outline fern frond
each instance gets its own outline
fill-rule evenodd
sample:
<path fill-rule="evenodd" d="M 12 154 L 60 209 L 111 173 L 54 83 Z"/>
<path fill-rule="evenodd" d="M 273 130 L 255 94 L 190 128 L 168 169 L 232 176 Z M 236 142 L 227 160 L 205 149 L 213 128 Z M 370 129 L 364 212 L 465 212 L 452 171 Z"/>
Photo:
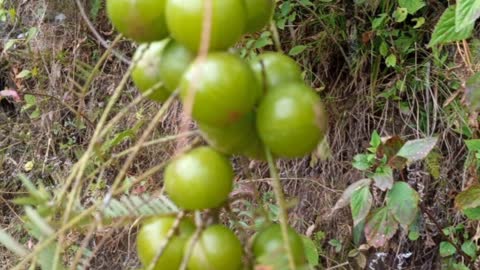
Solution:
<path fill-rule="evenodd" d="M 178 207 L 173 204 L 166 196 L 154 197 L 147 194 L 143 194 L 139 196 L 135 195 L 123 196 L 119 199 L 112 199 L 106 208 L 103 209 L 103 214 L 108 218 L 132 217 L 136 217 L 154 215 L 158 215 L 171 214 L 175 213 L 179 211 Z"/>

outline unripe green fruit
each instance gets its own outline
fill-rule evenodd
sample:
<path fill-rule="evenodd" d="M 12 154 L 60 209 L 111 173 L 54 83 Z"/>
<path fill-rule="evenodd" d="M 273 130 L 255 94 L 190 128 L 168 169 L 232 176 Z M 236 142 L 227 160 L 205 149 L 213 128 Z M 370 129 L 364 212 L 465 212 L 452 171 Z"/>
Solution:
<path fill-rule="evenodd" d="M 107 0 L 106 4 L 107 10 L 107 14 L 112 23 L 120 33 L 138 42 L 150 42 L 162 40 L 168 36 L 168 32 L 165 15 L 165 8 L 166 0 Z"/>
<path fill-rule="evenodd" d="M 194 53 L 193 53 L 184 46 L 174 40 L 170 40 L 166 46 L 163 51 L 162 57 L 162 61 L 160 63 L 160 69 L 162 78 L 166 88 L 172 92 L 177 88 L 180 82 L 183 75 L 195 57 Z"/>
<path fill-rule="evenodd" d="M 268 52 L 259 55 L 251 64 L 252 68 L 254 71 L 258 81 L 262 82 L 263 89 L 269 90 L 275 87 L 294 82 L 303 82 L 302 76 L 302 72 L 300 66 L 291 58 L 283 54 L 276 52 Z"/>
<path fill-rule="evenodd" d="M 274 11 L 275 5 L 275 0 L 245 0 L 247 8 L 247 31 L 252 33 L 260 30 L 266 26 L 270 21 L 272 17 Z"/>

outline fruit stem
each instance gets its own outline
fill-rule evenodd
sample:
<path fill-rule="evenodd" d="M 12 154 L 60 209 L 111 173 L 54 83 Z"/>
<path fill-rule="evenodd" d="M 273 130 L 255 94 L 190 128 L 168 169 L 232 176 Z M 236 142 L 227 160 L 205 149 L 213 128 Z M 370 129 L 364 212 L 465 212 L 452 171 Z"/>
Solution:
<path fill-rule="evenodd" d="M 284 247 L 287 252 L 289 263 L 289 268 L 292 270 L 296 270 L 294 259 L 290 244 L 288 233 L 288 226 L 287 206 L 283 192 L 283 189 L 281 184 L 276 166 L 273 160 L 272 154 L 268 148 L 266 148 L 266 154 L 269 167 L 270 174 L 272 179 L 272 184 L 278 207 L 279 207 L 279 219 L 281 227 L 283 242 L 284 240 Z"/>
<path fill-rule="evenodd" d="M 283 49 L 282 49 L 280 40 L 279 35 L 279 33 L 277 27 L 275 23 L 276 22 L 272 20 L 270 24 L 270 29 L 272 33 L 273 41 L 275 45 L 276 50 L 281 53 L 283 53 Z"/>
<path fill-rule="evenodd" d="M 196 211 L 195 214 L 196 225 L 197 227 L 195 232 L 191 239 L 192 240 L 188 242 L 188 246 L 186 247 L 185 251 L 179 270 L 186 270 L 191 256 L 192 256 L 193 251 L 196 244 L 199 240 L 204 227 L 203 221 L 201 215 L 199 211 Z"/>
<path fill-rule="evenodd" d="M 185 211 L 180 211 L 182 212 L 179 212 L 172 226 L 169 230 L 166 237 L 162 243 L 153 260 L 151 261 L 146 270 L 154 270 L 155 266 L 160 258 L 163 254 L 168 246 L 168 245 L 180 226 L 180 224 L 185 215 Z"/>

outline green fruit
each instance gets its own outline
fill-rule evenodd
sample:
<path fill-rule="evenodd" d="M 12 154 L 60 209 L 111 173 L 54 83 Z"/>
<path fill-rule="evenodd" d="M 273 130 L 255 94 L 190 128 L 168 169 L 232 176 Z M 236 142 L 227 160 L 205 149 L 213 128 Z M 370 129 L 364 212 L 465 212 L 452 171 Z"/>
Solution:
<path fill-rule="evenodd" d="M 270 21 L 272 17 L 274 11 L 275 5 L 275 0 L 245 0 L 247 9 L 247 32 L 255 32 L 260 30 L 266 26 Z"/>
<path fill-rule="evenodd" d="M 327 127 L 327 116 L 322 102 L 317 94 L 310 88 L 301 83 L 292 83 L 282 86 L 276 87 L 267 93 L 259 106 L 257 113 L 257 128 L 260 137 L 265 145 L 276 155 L 289 158 L 300 157 L 312 152 L 323 138 Z"/>
<path fill-rule="evenodd" d="M 232 231 L 221 225 L 212 225 L 202 232 L 200 237 L 193 247 L 193 251 L 188 264 L 188 270 L 216 270 L 239 269 L 242 264 L 242 247 L 241 243 Z"/>
<path fill-rule="evenodd" d="M 232 124 L 222 127 L 210 126 L 199 122 L 199 128 L 204 139 L 215 149 L 226 154 L 241 154 L 253 144 L 260 143 L 260 139 L 257 135 L 255 121 L 255 114 L 251 112 L 243 118 Z"/>
<path fill-rule="evenodd" d="M 204 13 L 206 0 L 168 0 L 166 6 L 167 24 L 173 38 L 193 51 L 198 51 L 202 40 Z M 247 17 L 245 3 L 241 0 L 211 0 L 212 4 L 210 40 L 209 46 L 210 50 L 223 50 L 228 48 L 235 44 L 241 37 L 245 30 Z"/>
<path fill-rule="evenodd" d="M 175 221 L 175 217 L 160 217 L 150 219 L 145 222 L 140 229 L 137 235 L 137 250 L 140 260 L 144 266 L 148 266 L 155 257 L 159 250 L 166 240 L 169 231 L 172 227 Z M 166 248 L 155 266 L 154 270 L 177 270 L 181 264 L 183 257 L 186 243 L 195 230 L 195 226 L 191 220 L 186 219 L 181 221 L 177 234 L 170 239 Z"/>
<path fill-rule="evenodd" d="M 275 52 L 269 52 L 259 55 L 257 59 L 251 63 L 252 68 L 254 71 L 258 81 L 262 82 L 263 88 L 269 90 L 274 87 L 282 85 L 293 82 L 303 82 L 302 76 L 302 72 L 300 66 L 291 58 L 283 54 Z"/>
<path fill-rule="evenodd" d="M 166 0 L 107 0 L 106 6 L 107 8 L 107 14 L 112 23 L 120 33 L 138 42 L 148 42 L 157 41 L 165 38 L 168 36 L 168 32 L 165 15 L 165 10 Z"/>
<path fill-rule="evenodd" d="M 241 119 L 247 114 L 253 110 L 255 104 L 259 98 L 261 90 L 258 82 L 249 66 L 238 56 L 232 54 L 220 52 L 222 53 L 211 53 L 205 60 L 195 62 L 191 65 L 185 74 L 180 85 L 182 99 L 185 104 L 191 97 L 188 92 L 195 93 L 192 116 L 196 120 L 207 125 L 219 127 L 231 124 Z"/>
<path fill-rule="evenodd" d="M 134 62 L 138 61 L 132 72 L 132 80 L 140 92 L 144 93 L 151 88 L 163 81 L 160 68 L 162 60 L 162 54 L 168 40 L 164 40 L 160 41 L 147 44 L 143 44 L 139 46 L 133 58 Z M 160 102 L 165 101 L 171 93 L 161 84 L 160 86 L 155 88 L 153 92 L 148 97 L 149 99 Z"/>
<path fill-rule="evenodd" d="M 177 88 L 182 77 L 185 72 L 195 57 L 193 53 L 184 46 L 174 40 L 170 40 L 164 49 L 162 56 L 162 60 L 160 63 L 161 76 L 167 89 L 172 92 Z"/>
<path fill-rule="evenodd" d="M 282 233 L 281 226 L 278 224 L 274 224 L 265 229 L 254 236 L 253 247 L 253 251 L 254 255 L 257 260 L 263 256 L 268 256 L 271 258 L 277 258 L 282 259 L 287 257 L 287 252 L 285 246 L 285 242 L 283 238 Z M 288 240 L 290 249 L 292 253 L 295 265 L 303 265 L 306 261 L 304 248 L 303 241 L 301 237 L 296 231 L 291 228 L 288 228 Z"/>
<path fill-rule="evenodd" d="M 180 207 L 189 210 L 198 210 L 218 207 L 227 201 L 229 194 L 232 190 L 233 186 L 233 170 L 230 162 L 226 157 L 209 147 L 199 147 L 180 156 L 172 161 L 167 167 L 164 174 L 165 190 L 172 200 L 175 203 Z"/>

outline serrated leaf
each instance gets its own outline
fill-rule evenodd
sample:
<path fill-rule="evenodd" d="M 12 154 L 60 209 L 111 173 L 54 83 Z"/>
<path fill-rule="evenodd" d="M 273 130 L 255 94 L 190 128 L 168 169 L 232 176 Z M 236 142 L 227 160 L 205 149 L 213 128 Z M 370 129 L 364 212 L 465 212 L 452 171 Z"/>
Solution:
<path fill-rule="evenodd" d="M 408 13 L 410 14 L 414 14 L 419 10 L 425 6 L 425 2 L 422 0 L 399 0 L 398 2 L 400 7 L 407 9 Z"/>
<path fill-rule="evenodd" d="M 393 177 L 393 170 L 389 167 L 385 166 L 383 167 L 378 167 L 376 171 L 372 176 L 375 186 L 379 188 L 380 190 L 385 191 L 392 188 L 394 180 Z"/>
<path fill-rule="evenodd" d="M 455 31 L 457 32 L 461 31 L 465 28 L 473 24 L 480 15 L 480 0 L 457 0 L 456 14 L 455 21 Z"/>
<path fill-rule="evenodd" d="M 373 203 L 373 198 L 368 185 L 356 190 L 352 195 L 351 199 L 350 204 L 354 226 L 358 225 L 361 221 L 365 219 L 370 211 L 371 207 Z"/>
<path fill-rule="evenodd" d="M 354 193 L 358 190 L 364 187 L 368 187 L 371 183 L 371 179 L 362 179 L 355 182 L 346 188 L 342 195 L 335 205 L 332 211 L 335 211 L 349 205 L 351 199 Z"/>
<path fill-rule="evenodd" d="M 436 181 L 437 180 L 440 178 L 441 171 L 440 168 L 440 161 L 441 157 L 442 157 L 440 153 L 436 151 L 433 151 L 426 157 L 425 162 L 427 166 L 428 171 Z"/>
<path fill-rule="evenodd" d="M 472 33 L 474 25 L 473 23 L 465 27 L 460 31 L 457 32 L 455 28 L 456 12 L 456 6 L 452 5 L 446 9 L 440 18 L 433 32 L 429 45 L 431 47 L 439 44 L 443 44 L 466 39 L 470 37 Z"/>
<path fill-rule="evenodd" d="M 456 249 L 451 243 L 443 241 L 440 244 L 439 250 L 441 258 L 442 257 L 448 257 L 456 253 Z"/>
<path fill-rule="evenodd" d="M 464 252 L 472 258 L 476 258 L 477 246 L 472 240 L 468 240 L 464 242 L 461 247 L 462 251 Z"/>
<path fill-rule="evenodd" d="M 438 137 L 429 137 L 429 138 L 407 141 L 399 151 L 397 155 L 406 158 L 408 161 L 410 163 L 424 159 L 430 152 L 435 146 L 438 141 Z"/>
<path fill-rule="evenodd" d="M 308 263 L 311 266 L 317 266 L 319 263 L 319 253 L 317 248 L 314 242 L 309 238 L 303 235 L 300 237 L 302 237 L 305 253 Z"/>
<path fill-rule="evenodd" d="M 393 187 L 387 194 L 386 198 L 387 202 L 387 207 L 390 212 L 395 219 L 402 225 L 406 227 L 410 225 L 414 221 L 417 216 L 418 210 L 419 195 L 408 183 L 402 182 L 396 182 Z"/>
<path fill-rule="evenodd" d="M 378 248 L 383 246 L 390 239 L 394 236 L 398 228 L 398 224 L 389 212 L 387 208 L 383 207 L 376 210 L 368 217 L 365 227 L 365 233 L 368 244 L 373 247 Z"/>
<path fill-rule="evenodd" d="M 371 140 L 370 142 L 370 146 L 373 148 L 378 148 L 381 144 L 382 143 L 381 138 L 377 131 L 375 130 L 372 134 Z"/>
<path fill-rule="evenodd" d="M 298 45 L 294 47 L 289 51 L 288 55 L 289 54 L 291 56 L 295 56 L 303 52 L 307 47 L 308 46 L 302 45 Z"/>
<path fill-rule="evenodd" d="M 480 220 L 480 207 L 475 207 L 477 208 L 471 208 L 463 210 L 463 212 L 468 219 L 473 220 Z"/>
<path fill-rule="evenodd" d="M 385 60 L 385 63 L 387 67 L 395 67 L 397 63 L 397 59 L 395 55 L 394 54 L 390 54 Z"/>
<path fill-rule="evenodd" d="M 455 207 L 462 210 L 473 208 L 480 207 L 480 185 L 476 184 L 463 191 L 456 196 L 455 201 Z"/>

